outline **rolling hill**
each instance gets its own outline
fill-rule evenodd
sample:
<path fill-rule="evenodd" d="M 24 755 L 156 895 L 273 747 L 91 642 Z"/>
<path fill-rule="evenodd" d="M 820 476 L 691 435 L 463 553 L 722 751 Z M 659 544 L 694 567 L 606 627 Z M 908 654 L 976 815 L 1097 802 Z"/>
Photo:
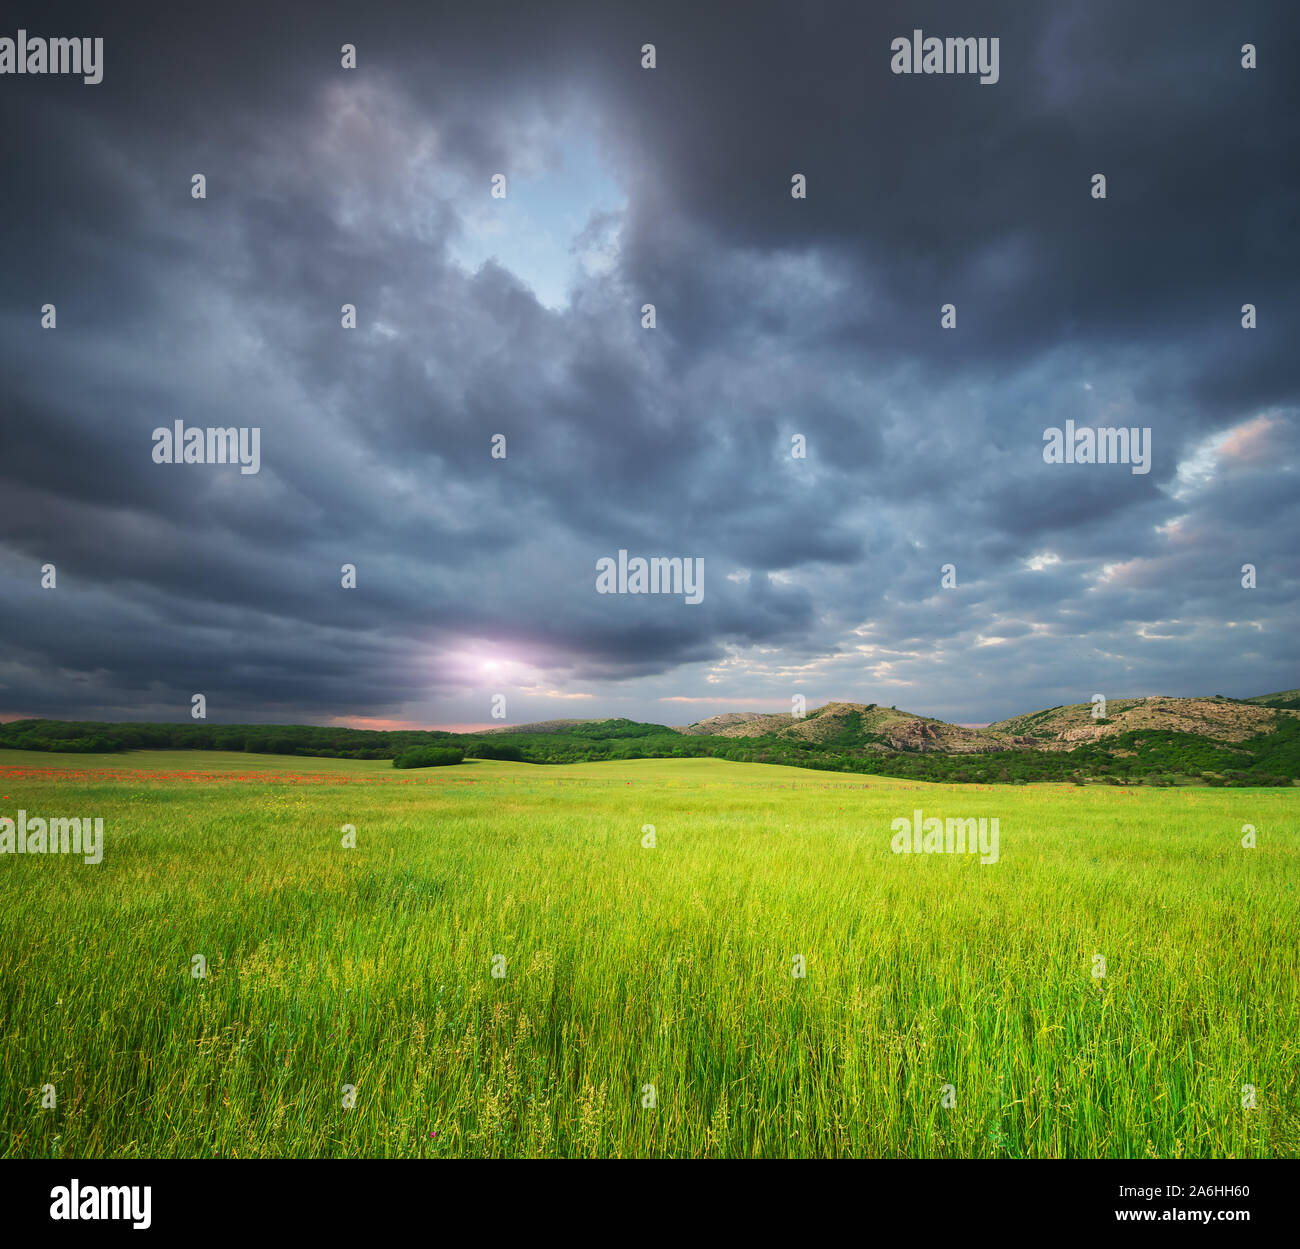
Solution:
<path fill-rule="evenodd" d="M 873 703 L 833 701 L 798 717 L 785 713 L 728 712 L 678 727 L 623 719 L 557 719 L 466 733 L 432 730 L 381 731 L 319 726 L 100 723 L 27 720 L 0 724 L 0 748 L 92 754 L 148 749 L 220 750 L 321 757 L 394 760 L 424 750 L 441 758 L 457 751 L 466 759 L 508 759 L 540 765 L 646 758 L 704 757 L 931 780 L 1024 782 L 1091 778 L 1116 783 L 1187 783 L 1273 786 L 1300 783 L 1300 704 L 1296 690 L 1251 698 L 1151 696 L 1107 699 L 1105 718 L 1094 718 L 1092 703 L 1062 705 L 1021 714 L 986 726 L 961 725 Z"/>
<path fill-rule="evenodd" d="M 1286 694 L 1249 699 L 1152 697 L 1108 699 L 1105 718 L 1094 720 L 1092 703 L 1064 705 L 1019 715 L 981 728 L 966 727 L 874 704 L 831 702 L 798 720 L 789 714 L 727 713 L 676 729 L 683 734 L 731 737 L 762 737 L 767 735 L 899 751 L 937 751 L 961 755 L 1020 749 L 1072 750 L 1080 745 L 1143 730 L 1192 734 L 1219 742 L 1237 743 L 1275 730 L 1281 724 L 1300 715 L 1300 710 L 1281 709 L 1274 700 L 1287 701 Z"/>
<path fill-rule="evenodd" d="M 693 736 L 752 737 L 775 735 L 797 742 L 857 746 L 880 751 L 938 751 L 963 754 L 992 752 L 1011 748 L 1018 743 L 1014 733 L 969 728 L 875 704 L 831 702 L 799 719 L 789 714 L 760 714 L 728 713 L 675 729 L 681 734 Z"/>

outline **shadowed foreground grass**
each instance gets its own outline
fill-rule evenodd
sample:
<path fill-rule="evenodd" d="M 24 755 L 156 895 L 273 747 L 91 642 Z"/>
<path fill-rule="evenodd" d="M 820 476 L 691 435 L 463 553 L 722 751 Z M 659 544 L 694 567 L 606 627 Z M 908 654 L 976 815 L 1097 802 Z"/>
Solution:
<path fill-rule="evenodd" d="M 704 760 L 654 760 L 552 767 L 484 762 L 407 774 L 382 763 L 185 752 L 60 756 L 0 751 L 0 816 L 102 816 L 106 829 L 102 864 L 46 855 L 0 855 L 0 1151 L 11 1156 L 1146 1156 L 1293 1156 L 1300 1151 L 1300 1020 L 1296 934 L 1300 927 L 1300 799 L 1286 791 L 943 786 Z M 1000 859 L 891 853 L 891 819 L 924 815 L 999 818 Z M 1240 847 L 1242 824 L 1257 827 L 1258 849 Z M 42 1086 L 54 1085 L 56 1108 L 42 1109 Z M 343 825 L 356 826 L 356 848 L 343 848 Z"/>

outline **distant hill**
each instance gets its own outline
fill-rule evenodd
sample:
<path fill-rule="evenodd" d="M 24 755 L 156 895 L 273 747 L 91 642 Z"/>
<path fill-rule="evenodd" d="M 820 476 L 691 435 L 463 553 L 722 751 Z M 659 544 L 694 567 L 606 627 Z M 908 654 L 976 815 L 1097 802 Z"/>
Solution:
<path fill-rule="evenodd" d="M 1083 742 L 1095 741 L 1137 730 L 1162 730 L 1193 734 L 1225 742 L 1240 742 L 1275 729 L 1281 717 L 1296 715 L 1249 700 L 1152 696 L 1140 698 L 1118 698 L 1106 700 L 1106 718 L 1094 721 L 1091 703 L 1066 705 L 1015 717 L 990 725 L 989 731 L 1014 733 L 1024 738 L 1027 744 L 1067 750 Z"/>
<path fill-rule="evenodd" d="M 773 734 L 795 741 L 874 749 L 880 751 L 944 751 L 950 753 L 982 753 L 1012 748 L 1016 743 L 1014 734 L 969 728 L 875 704 L 831 702 L 799 719 L 788 713 L 725 713 L 675 730 L 691 736 L 758 737 Z"/>
<path fill-rule="evenodd" d="M 623 718 L 609 719 L 563 719 L 532 722 L 520 725 L 504 725 L 482 730 L 486 734 L 535 734 L 568 735 L 597 739 L 632 737 L 645 737 L 675 732 L 670 727 L 654 723 L 638 722 Z"/>
<path fill-rule="evenodd" d="M 1300 710 L 1300 690 L 1290 690 L 1268 695 L 1256 696 L 1242 701 L 1256 705 L 1281 709 Z"/>
<path fill-rule="evenodd" d="M 583 725 L 600 723 L 599 719 L 557 719 L 512 726 L 498 726 L 480 730 L 484 733 L 500 733 L 504 732 L 527 733 L 562 733 Z"/>
<path fill-rule="evenodd" d="M 645 758 L 707 757 L 940 781 L 1011 782 L 1100 780 L 1114 784 L 1293 785 L 1300 779 L 1300 690 L 1249 698 L 1155 696 L 1107 699 L 1104 718 L 1094 720 L 1091 702 L 1032 711 L 980 728 L 967 727 L 873 703 L 830 702 L 805 714 L 728 712 L 679 728 L 627 719 L 560 719 L 496 727 L 476 733 L 405 730 L 391 732 L 320 726 L 104 723 L 27 720 L 0 724 L 0 748 L 61 753 L 95 754 L 152 749 L 220 750 L 319 757 L 389 759 L 410 751 L 462 752 L 465 758 L 552 764 Z"/>
<path fill-rule="evenodd" d="M 984 753 L 1022 748 L 1063 750 L 1141 729 L 1193 734 L 1224 742 L 1240 742 L 1274 729 L 1282 718 L 1297 713 L 1279 708 L 1288 694 L 1244 700 L 1155 696 L 1107 699 L 1104 719 L 1094 719 L 1091 702 L 1060 706 L 1019 715 L 981 728 L 970 728 L 874 704 L 831 702 L 798 720 L 789 714 L 725 713 L 678 729 L 682 734 L 730 737 L 759 737 L 770 735 L 820 742 L 835 739 L 841 744 L 901 751 L 938 751 L 957 754 Z"/>

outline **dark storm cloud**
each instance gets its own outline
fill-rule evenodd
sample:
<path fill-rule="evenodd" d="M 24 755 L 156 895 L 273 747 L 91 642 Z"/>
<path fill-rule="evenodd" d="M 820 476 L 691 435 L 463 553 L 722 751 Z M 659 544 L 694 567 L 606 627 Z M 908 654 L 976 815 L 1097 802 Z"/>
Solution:
<path fill-rule="evenodd" d="M 149 15 L 54 6 L 20 19 L 34 33 L 104 35 L 104 83 L 2 78 L 4 174 L 0 364 L 5 381 L 0 578 L 6 604 L 0 713 L 183 715 L 191 692 L 206 692 L 223 720 L 371 716 L 483 720 L 476 663 L 492 645 L 530 669 L 523 702 L 541 714 L 622 713 L 667 720 L 661 697 L 753 697 L 863 697 L 972 721 L 1086 696 L 1077 687 L 1247 694 L 1292 684 L 1295 589 L 1297 95 L 1287 6 L 934 4 L 876 6 L 446 6 L 277 5 Z M 530 178 L 571 190 L 578 251 L 616 237 L 614 263 L 587 270 L 556 309 L 503 260 L 466 264 L 467 250 L 493 222 L 487 179 L 502 170 L 527 211 Z M 705 602 L 595 595 L 594 560 L 619 550 L 705 559 Z M 917 27 L 936 35 L 1000 37 L 1001 81 L 890 74 L 889 41 Z M 153 464 L 150 433 L 173 422 L 262 429 L 262 473 Z M 1067 421 L 1151 428 L 1152 469 L 1044 465 L 1042 430 Z M 580 202 L 575 150 L 592 144 L 626 206 Z M 1262 569 L 1258 591 L 1238 588 L 1243 562 Z M 358 71 L 337 68 L 341 43 L 358 45 Z M 59 590 L 37 589 L 43 562 L 58 565 Z M 342 303 L 357 305 L 361 329 L 339 330 Z M 338 588 L 342 563 L 358 565 L 358 591 Z M 58 331 L 38 328 L 43 303 L 58 304 Z M 1238 65 L 1245 41 L 1260 45 L 1259 70 Z M 1259 306 L 1259 329 L 1239 328 L 1243 302 Z M 488 457 L 491 434 L 508 436 L 508 460 Z M 957 565 L 958 590 L 938 589 L 944 563 Z M 808 200 L 789 197 L 793 172 L 808 176 Z M 208 176 L 209 199 L 189 198 L 195 171 Z M 958 329 L 938 328 L 945 302 L 958 305 Z M 659 68 L 639 68 L 644 41 L 656 43 Z M 1094 172 L 1110 180 L 1105 202 L 1087 193 Z M 642 303 L 657 305 L 658 329 L 640 329 Z M 544 700 L 597 692 L 576 710 Z"/>

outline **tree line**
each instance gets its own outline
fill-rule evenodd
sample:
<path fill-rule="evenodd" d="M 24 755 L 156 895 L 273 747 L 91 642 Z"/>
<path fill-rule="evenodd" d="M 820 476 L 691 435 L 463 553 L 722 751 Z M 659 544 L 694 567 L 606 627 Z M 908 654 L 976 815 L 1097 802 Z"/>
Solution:
<path fill-rule="evenodd" d="M 932 781 L 995 783 L 1095 781 L 1116 784 L 1290 785 L 1300 777 L 1300 720 L 1288 720 L 1273 731 L 1239 743 L 1225 743 L 1193 734 L 1168 731 L 1131 731 L 1064 751 L 1018 749 L 976 754 L 886 750 L 881 739 L 850 722 L 833 737 L 821 742 L 775 733 L 755 738 L 683 735 L 664 726 L 621 719 L 557 727 L 548 732 L 461 734 L 435 730 L 368 730 L 321 726 L 106 723 L 24 720 L 0 725 L 0 748 L 68 753 L 103 754 L 139 750 L 210 750 L 311 757 L 392 760 L 397 767 L 443 766 L 469 759 L 491 759 L 550 764 L 653 758 L 712 758 Z"/>

